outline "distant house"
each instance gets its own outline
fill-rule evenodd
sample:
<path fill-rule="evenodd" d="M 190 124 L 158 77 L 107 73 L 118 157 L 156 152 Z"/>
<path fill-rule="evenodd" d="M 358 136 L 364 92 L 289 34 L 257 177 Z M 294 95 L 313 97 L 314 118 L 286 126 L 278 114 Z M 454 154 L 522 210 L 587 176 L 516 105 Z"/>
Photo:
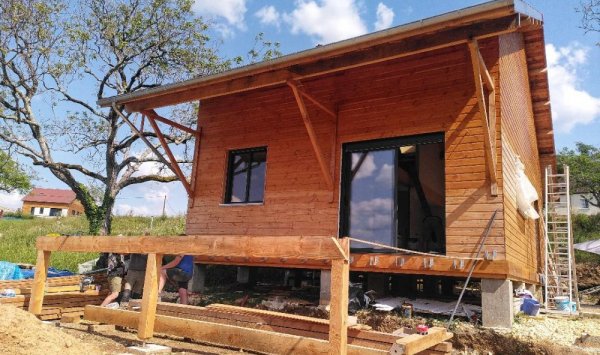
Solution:
<path fill-rule="evenodd" d="M 576 193 L 570 195 L 571 201 L 571 209 L 573 213 L 577 214 L 581 214 L 592 215 L 600 213 L 600 208 L 592 205 L 589 201 L 595 202 L 594 198 L 591 194 L 587 193 Z"/>
<path fill-rule="evenodd" d="M 74 192 L 70 190 L 54 189 L 34 188 L 30 193 L 23 198 L 23 205 L 22 210 L 24 214 L 30 214 L 34 216 L 45 217 L 57 217 L 83 214 L 84 210 L 82 204 L 77 200 Z"/>

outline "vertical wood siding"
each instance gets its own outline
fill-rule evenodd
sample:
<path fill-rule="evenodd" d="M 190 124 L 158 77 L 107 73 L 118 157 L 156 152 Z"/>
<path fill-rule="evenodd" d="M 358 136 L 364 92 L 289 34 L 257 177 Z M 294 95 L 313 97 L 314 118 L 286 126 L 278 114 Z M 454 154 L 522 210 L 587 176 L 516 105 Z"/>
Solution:
<path fill-rule="evenodd" d="M 539 259 L 539 227 L 538 222 L 526 219 L 517 211 L 516 202 L 516 174 L 515 161 L 518 155 L 525 166 L 525 173 L 536 189 L 540 198 L 539 205 L 541 207 L 542 193 L 542 180 L 540 172 L 539 158 L 532 109 L 527 70 L 527 66 L 522 34 L 518 33 L 504 35 L 499 37 L 500 59 L 500 83 L 502 138 L 504 193 L 505 231 L 507 259 L 515 264 L 517 271 L 522 273 L 521 277 L 530 278 L 538 271 Z"/>

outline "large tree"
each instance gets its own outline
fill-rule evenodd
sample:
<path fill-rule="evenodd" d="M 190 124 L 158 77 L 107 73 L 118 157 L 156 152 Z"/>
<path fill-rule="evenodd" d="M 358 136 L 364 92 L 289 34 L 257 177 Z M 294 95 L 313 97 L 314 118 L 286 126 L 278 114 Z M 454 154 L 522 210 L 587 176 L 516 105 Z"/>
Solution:
<path fill-rule="evenodd" d="M 34 165 L 44 167 L 73 190 L 84 206 L 91 233 L 111 233 L 111 214 L 117 194 L 126 187 L 150 181 L 169 182 L 177 179 L 149 149 L 141 144 L 140 136 L 133 134 L 114 109 L 100 109 L 95 103 L 98 99 L 157 86 L 163 83 L 209 74 L 226 68 L 229 63 L 219 60 L 214 49 L 208 45 L 207 24 L 191 10 L 192 0 L 84 0 L 65 3 L 57 0 L 3 0 L 0 5 L 0 140 L 17 147 L 19 153 L 31 159 Z M 168 144 L 187 146 L 194 137 L 186 133 L 168 130 L 164 134 Z M 192 108 L 186 107 L 171 112 L 170 117 L 187 125 L 194 125 L 196 118 Z M 143 132 L 144 136 L 161 149 L 154 133 Z M 140 171 L 143 164 L 153 164 L 155 169 L 147 174 Z M 189 162 L 185 149 L 179 149 L 180 162 Z M 94 198 L 91 187 L 101 188 L 101 196 Z"/>
<path fill-rule="evenodd" d="M 11 157 L 7 152 L 0 150 L 0 191 L 9 192 L 17 191 L 24 193 L 31 188 L 30 178 Z"/>
<path fill-rule="evenodd" d="M 580 2 L 580 6 L 576 10 L 582 14 L 582 22 L 581 26 L 586 32 L 600 32 L 600 0 L 586 0 Z M 600 42 L 595 43 L 600 46 Z"/>
<path fill-rule="evenodd" d="M 575 150 L 566 148 L 563 148 L 557 156 L 559 164 L 569 165 L 571 186 L 572 192 L 587 194 L 583 196 L 592 206 L 600 207 L 600 149 L 591 145 L 578 142 Z M 586 195 L 591 195 L 591 198 Z"/>

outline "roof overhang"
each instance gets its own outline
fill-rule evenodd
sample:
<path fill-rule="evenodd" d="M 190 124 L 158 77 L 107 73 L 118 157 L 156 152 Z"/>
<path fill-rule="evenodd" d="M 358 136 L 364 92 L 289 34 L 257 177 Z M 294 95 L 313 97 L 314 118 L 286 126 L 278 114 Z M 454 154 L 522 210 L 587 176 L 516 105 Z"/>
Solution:
<path fill-rule="evenodd" d="M 130 112 L 142 112 L 157 108 L 285 84 L 295 80 L 300 80 L 434 50 L 516 31 L 524 32 L 532 99 L 532 103 L 540 156 L 546 164 L 555 164 L 555 149 L 550 106 L 542 25 L 543 15 L 521 0 L 496 0 L 350 39 L 280 57 L 275 59 L 241 67 L 220 73 L 99 100 L 98 104 L 103 107 L 116 106 L 123 107 Z"/>
<path fill-rule="evenodd" d="M 288 55 L 272 60 L 262 62 L 211 75 L 149 89 L 98 100 L 100 106 L 124 105 L 129 112 L 136 112 L 265 87 L 284 84 L 289 80 L 297 80 L 322 75 L 336 71 L 396 58 L 425 51 L 457 44 L 473 39 L 481 39 L 524 28 L 534 23 L 539 24 L 542 20 L 541 14 L 520 0 L 496 0 L 388 29 Z"/>

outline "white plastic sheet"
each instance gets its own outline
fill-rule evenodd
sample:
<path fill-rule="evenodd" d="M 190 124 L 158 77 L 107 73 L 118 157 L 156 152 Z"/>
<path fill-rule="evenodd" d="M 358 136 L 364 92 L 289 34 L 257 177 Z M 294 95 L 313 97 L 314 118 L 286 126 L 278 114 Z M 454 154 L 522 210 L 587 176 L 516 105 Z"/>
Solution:
<path fill-rule="evenodd" d="M 517 172 L 517 178 L 516 199 L 518 210 L 525 218 L 532 219 L 537 219 L 540 217 L 533 206 L 532 203 L 539 199 L 539 197 L 536 190 L 526 175 L 524 170 L 524 166 L 519 157 L 517 157 L 515 161 L 515 165 Z"/>

